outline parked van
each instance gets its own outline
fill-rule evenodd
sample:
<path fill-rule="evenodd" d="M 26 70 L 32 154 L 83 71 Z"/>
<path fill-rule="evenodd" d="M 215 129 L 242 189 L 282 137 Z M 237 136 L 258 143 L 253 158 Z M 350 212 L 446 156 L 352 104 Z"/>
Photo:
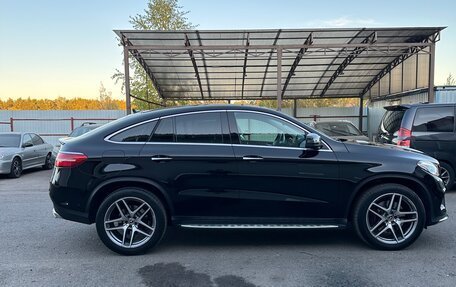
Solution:
<path fill-rule="evenodd" d="M 440 173 L 443 180 L 448 190 L 452 188 L 455 180 L 456 158 L 455 108 L 456 104 L 428 104 L 400 105 L 385 107 L 386 111 L 380 124 L 377 137 L 378 142 L 398 145 L 412 148 L 423 152 L 439 160 L 441 168 Z"/>

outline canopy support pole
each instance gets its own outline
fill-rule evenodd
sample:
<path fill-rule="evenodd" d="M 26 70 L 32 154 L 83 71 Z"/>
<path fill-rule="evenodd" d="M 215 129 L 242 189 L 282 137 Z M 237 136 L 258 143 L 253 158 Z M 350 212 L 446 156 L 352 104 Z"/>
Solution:
<path fill-rule="evenodd" d="M 277 48 L 277 110 L 280 111 L 281 111 L 282 107 L 282 48 Z"/>
<path fill-rule="evenodd" d="M 363 121 L 364 99 L 362 95 L 359 99 L 359 124 L 358 126 L 360 131 L 363 132 Z"/>
<path fill-rule="evenodd" d="M 428 100 L 430 103 L 434 103 L 435 101 L 434 83 L 435 63 L 435 42 L 432 42 L 432 46 L 431 44 L 429 48 L 430 49 L 429 62 L 429 73 L 428 96 Z"/>
<path fill-rule="evenodd" d="M 125 78 L 124 80 L 125 84 L 126 104 L 126 113 L 129 114 L 131 113 L 131 107 L 130 88 L 130 83 L 129 64 L 129 51 L 127 47 L 128 46 L 124 46 L 124 74 Z"/>

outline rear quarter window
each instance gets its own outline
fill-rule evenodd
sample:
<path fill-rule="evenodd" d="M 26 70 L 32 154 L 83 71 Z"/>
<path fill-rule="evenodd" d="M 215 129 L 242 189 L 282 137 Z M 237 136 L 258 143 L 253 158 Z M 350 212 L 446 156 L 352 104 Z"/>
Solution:
<path fill-rule="evenodd" d="M 149 122 L 132 127 L 118 133 L 111 137 L 110 140 L 116 142 L 147 142 L 149 139 L 156 124 L 156 121 L 151 121 L 153 122 Z"/>

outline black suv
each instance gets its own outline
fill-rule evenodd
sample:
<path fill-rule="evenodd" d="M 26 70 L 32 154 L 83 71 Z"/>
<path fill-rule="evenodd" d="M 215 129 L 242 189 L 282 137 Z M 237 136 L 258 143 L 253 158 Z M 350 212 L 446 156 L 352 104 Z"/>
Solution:
<path fill-rule="evenodd" d="M 449 191 L 454 185 L 455 179 L 456 157 L 455 109 L 455 104 L 414 104 L 412 105 L 401 105 L 385 107 L 386 111 L 380 124 L 377 136 L 377 141 L 382 143 L 395 144 L 400 146 L 409 147 L 423 152 L 439 160 L 441 177 Z"/>
<path fill-rule="evenodd" d="M 342 228 L 352 225 L 360 237 L 375 248 L 394 250 L 403 248 L 415 241 L 425 227 L 447 219 L 444 197 L 445 188 L 440 178 L 438 161 L 428 156 L 394 146 L 377 146 L 336 141 L 284 114 L 264 108 L 229 105 L 183 107 L 136 113 L 110 123 L 68 142 L 62 148 L 57 157 L 50 187 L 55 216 L 87 224 L 96 223 L 98 235 L 107 247 L 121 254 L 139 254 L 157 244 L 163 236 L 168 225 L 196 228 Z"/>

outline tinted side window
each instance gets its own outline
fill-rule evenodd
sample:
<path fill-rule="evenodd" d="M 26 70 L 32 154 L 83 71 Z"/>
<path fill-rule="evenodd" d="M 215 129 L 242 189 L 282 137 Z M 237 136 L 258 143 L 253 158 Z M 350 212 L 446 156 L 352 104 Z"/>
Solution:
<path fill-rule="evenodd" d="M 164 118 L 166 119 L 161 119 L 150 141 L 155 142 L 174 142 L 174 127 L 173 118 Z"/>
<path fill-rule="evenodd" d="M 239 140 L 241 144 L 254 145 L 276 146 L 293 147 L 299 147 L 305 138 L 305 132 L 293 125 L 285 121 L 278 118 L 261 114 L 252 113 L 236 112 L 234 114 L 239 136 Z"/>
<path fill-rule="evenodd" d="M 152 121 L 147 123 L 136 126 L 119 133 L 110 138 L 111 141 L 120 142 L 146 142 L 148 141 L 153 130 L 156 124 L 156 121 Z"/>
<path fill-rule="evenodd" d="M 31 134 L 32 138 L 33 145 L 39 145 L 44 143 L 44 140 L 43 142 L 42 138 L 35 134 Z"/>
<path fill-rule="evenodd" d="M 422 108 L 418 109 L 416 113 L 412 130 L 415 132 L 453 132 L 454 128 L 454 107 L 430 107 L 428 108 Z"/>
<path fill-rule="evenodd" d="M 175 117 L 176 131 L 176 142 L 197 143 L 223 143 L 222 127 L 221 118 L 221 114 L 217 112 L 209 112 L 205 113 L 201 113 L 188 115 L 178 116 Z"/>
<path fill-rule="evenodd" d="M 32 139 L 30 135 L 31 134 L 25 134 L 23 140 L 23 144 L 22 142 L 23 146 L 25 144 L 29 144 L 33 145 Z"/>

